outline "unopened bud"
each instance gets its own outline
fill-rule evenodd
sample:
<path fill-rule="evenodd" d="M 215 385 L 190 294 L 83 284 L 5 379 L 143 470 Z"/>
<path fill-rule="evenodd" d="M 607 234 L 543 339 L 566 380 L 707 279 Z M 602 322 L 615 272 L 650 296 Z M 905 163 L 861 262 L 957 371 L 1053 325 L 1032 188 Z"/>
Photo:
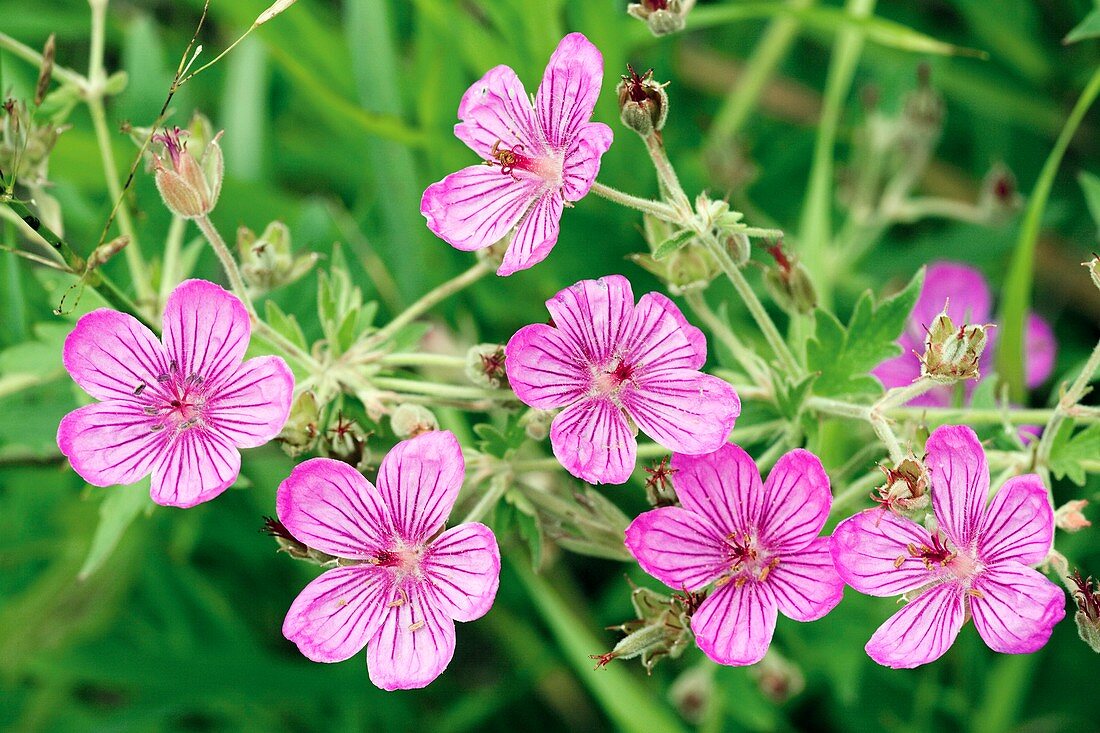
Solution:
<path fill-rule="evenodd" d="M 51 33 L 44 46 L 42 54 L 42 60 L 39 72 L 34 99 L 34 103 L 36 107 L 41 105 L 47 94 L 52 78 L 56 48 L 55 41 L 55 34 Z"/>
<path fill-rule="evenodd" d="M 410 438 L 439 429 L 438 421 L 433 413 L 425 407 L 420 405 L 406 403 L 397 406 L 391 414 L 391 427 L 395 435 L 399 438 Z"/>
<path fill-rule="evenodd" d="M 321 452 L 325 455 L 342 461 L 357 468 L 365 467 L 370 461 L 370 453 L 367 446 L 368 433 L 355 421 L 347 417 L 341 412 L 325 432 L 321 446 Z"/>
<path fill-rule="evenodd" d="M 669 698 L 673 705 L 687 722 L 694 725 L 700 725 L 708 718 L 715 694 L 714 665 L 703 664 L 685 670 L 673 683 L 669 689 Z"/>
<path fill-rule="evenodd" d="M 718 267 L 712 255 L 693 242 L 685 246 L 665 258 L 657 260 L 650 254 L 633 254 L 628 257 L 636 264 L 665 282 L 673 295 L 681 295 L 706 288 L 718 273 Z"/>
<path fill-rule="evenodd" d="M 1069 578 L 1076 587 L 1073 591 L 1073 597 L 1079 608 L 1074 617 L 1080 637 L 1093 651 L 1100 653 L 1100 593 L 1093 589 L 1094 581 L 1092 577 L 1084 578 L 1078 569 Z"/>
<path fill-rule="evenodd" d="M 646 22 L 651 32 L 656 36 L 663 36 L 683 30 L 687 14 L 695 4 L 695 0 L 641 0 L 643 2 L 629 3 L 627 11 L 630 15 Z"/>
<path fill-rule="evenodd" d="M 809 272 L 797 257 L 784 252 L 782 240 L 768 247 L 768 251 L 775 261 L 775 266 L 765 269 L 764 283 L 767 290 L 778 305 L 789 313 L 796 314 L 808 314 L 817 306 L 817 293 Z"/>
<path fill-rule="evenodd" d="M 674 594 L 667 596 L 643 587 L 634 587 L 630 598 L 638 618 L 613 627 L 627 635 L 618 642 L 611 652 L 590 656 L 597 661 L 596 668 L 603 667 L 614 659 L 628 659 L 640 657 L 643 666 L 650 672 L 660 659 L 666 657 L 674 659 L 679 656 L 690 643 L 693 637 L 690 627 L 690 618 L 705 596 L 701 593 Z"/>
<path fill-rule="evenodd" d="M 978 379 L 980 376 L 979 361 L 988 340 L 988 329 L 992 328 L 992 324 L 982 325 L 963 325 L 956 328 L 948 314 L 946 309 L 936 317 L 928 331 L 925 341 L 925 351 L 922 357 L 922 375 L 943 383 L 950 383 L 961 380 Z"/>
<path fill-rule="evenodd" d="M 1023 203 L 1023 197 L 1019 194 L 1014 173 L 1004 165 L 999 163 L 993 166 L 984 178 L 978 205 L 989 217 L 993 221 L 1001 221 L 1017 211 Z"/>
<path fill-rule="evenodd" d="M 243 226 L 238 229 L 237 242 L 240 255 L 242 276 L 246 283 L 254 294 L 261 294 L 278 287 L 292 283 L 308 273 L 318 259 L 317 253 L 309 253 L 295 258 L 292 253 L 290 231 L 282 221 L 274 221 L 269 224 L 258 239 L 253 231 Z"/>
<path fill-rule="evenodd" d="M 678 470 L 671 467 L 667 456 L 651 467 L 646 467 L 645 471 L 648 475 L 645 484 L 646 497 L 651 506 L 658 507 L 677 506 L 679 502 L 673 486 L 672 477 Z"/>
<path fill-rule="evenodd" d="M 1087 268 L 1092 279 L 1097 288 L 1100 288 L 1100 255 L 1094 253 L 1090 260 L 1081 264 Z"/>
<path fill-rule="evenodd" d="M 645 137 L 662 129 L 666 121 L 668 110 L 668 97 L 664 89 L 667 83 L 662 84 L 654 81 L 652 68 L 639 76 L 632 66 L 628 65 L 628 74 L 622 76 L 616 91 L 618 95 L 621 120 L 625 126 Z"/>
<path fill-rule="evenodd" d="M 800 668 L 777 652 L 773 647 L 768 650 L 763 658 L 759 663 L 748 668 L 749 675 L 755 679 L 762 693 L 774 703 L 781 704 L 800 694 L 805 688 L 805 678 Z"/>
<path fill-rule="evenodd" d="M 157 187 L 167 207 L 175 214 L 183 218 L 192 219 L 205 216 L 213 210 L 219 197 L 224 173 L 224 161 L 219 142 L 221 132 L 214 136 L 205 147 L 200 158 L 196 158 L 187 148 L 186 131 L 176 127 L 153 136 L 153 141 L 163 144 L 163 154 L 154 158 L 155 179 Z"/>
<path fill-rule="evenodd" d="M 520 418 L 519 423 L 523 428 L 528 438 L 537 441 L 543 441 L 548 435 L 551 424 L 554 417 L 554 412 L 547 410 L 542 410 L 535 408 L 529 410 Z"/>
<path fill-rule="evenodd" d="M 930 503 L 929 489 L 930 485 L 930 478 L 925 465 L 914 456 L 910 455 L 902 460 L 893 468 L 879 465 L 886 478 L 885 484 L 877 489 L 876 493 L 870 497 L 885 508 L 898 514 L 915 515 L 927 509 Z"/>
<path fill-rule="evenodd" d="M 309 547 L 295 538 L 281 522 L 272 517 L 264 517 L 264 525 L 260 531 L 274 538 L 278 546 L 278 551 L 284 552 L 294 558 L 318 565 L 326 565 L 339 561 L 336 557 Z"/>
<path fill-rule="evenodd" d="M 301 392 L 292 404 L 289 416 L 278 438 L 282 445 L 284 451 L 292 458 L 312 448 L 316 441 L 319 433 L 318 429 L 319 411 L 315 396 L 311 391 Z"/>
<path fill-rule="evenodd" d="M 1055 521 L 1056 527 L 1066 532 L 1073 533 L 1088 527 L 1092 524 L 1083 514 L 1083 510 L 1088 504 L 1088 500 L 1069 500 L 1055 511 Z"/>
<path fill-rule="evenodd" d="M 112 257 L 127 246 L 131 239 L 126 235 L 122 235 L 97 247 L 88 258 L 86 265 L 86 270 L 89 271 L 96 269 L 107 262 Z"/>
<path fill-rule="evenodd" d="M 507 385 L 507 377 L 505 369 L 505 350 L 503 346 L 498 344 L 479 344 L 468 349 L 466 357 L 465 372 L 470 381 L 481 386 L 494 389 Z"/>

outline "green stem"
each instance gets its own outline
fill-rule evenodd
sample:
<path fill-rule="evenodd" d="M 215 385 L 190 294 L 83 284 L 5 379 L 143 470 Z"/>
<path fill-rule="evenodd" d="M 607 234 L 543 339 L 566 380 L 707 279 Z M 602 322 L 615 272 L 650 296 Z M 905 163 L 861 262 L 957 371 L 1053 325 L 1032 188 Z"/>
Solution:
<path fill-rule="evenodd" d="M 6 33 L 0 32 L 0 49 L 7 50 L 15 56 L 24 60 L 37 67 L 41 67 L 43 59 L 41 53 L 20 42 Z M 55 63 L 53 67 L 52 76 L 63 83 L 71 84 L 80 89 L 83 94 L 88 88 L 88 79 L 78 72 L 59 65 Z"/>
<path fill-rule="evenodd" d="M 493 390 L 470 386 L 462 386 L 436 383 L 393 377 L 386 377 L 376 376 L 369 379 L 370 384 L 379 388 L 396 392 L 406 392 L 443 398 L 481 400 L 516 401 L 514 393 L 509 390 Z"/>
<path fill-rule="evenodd" d="M 160 304 L 166 303 L 169 296 L 182 279 L 182 275 L 178 272 L 181 249 L 186 227 L 186 220 L 181 217 L 173 216 L 165 242 L 165 249 L 161 266 L 160 281 Z"/>
<path fill-rule="evenodd" d="M 679 223 L 679 218 L 675 210 L 666 203 L 642 198 L 627 194 L 597 181 L 591 187 L 590 191 L 614 203 L 643 212 L 670 223 Z"/>
<path fill-rule="evenodd" d="M 488 489 L 484 492 L 475 505 L 463 519 L 460 523 L 464 524 L 481 521 L 497 504 L 511 486 L 511 476 L 505 473 L 497 473 L 489 482 Z"/>
<path fill-rule="evenodd" d="M 1069 411 L 1073 409 L 1086 393 L 1094 375 L 1100 370 L 1100 342 L 1098 342 L 1080 373 L 1060 400 L 1045 428 L 1036 453 L 1036 461 L 1039 466 L 1048 466 L 1054 442 L 1063 423 L 1069 416 Z M 1086 413 L 1075 417 L 1086 420 L 1095 419 L 1095 414 Z"/>
<path fill-rule="evenodd" d="M 521 460 L 511 462 L 512 469 L 517 473 L 532 471 L 542 471 L 553 470 L 561 467 L 560 462 L 555 458 L 542 458 Z M 644 443 L 638 445 L 636 456 L 638 460 L 645 460 L 663 457 L 672 453 L 666 448 L 654 443 Z"/>
<path fill-rule="evenodd" d="M 740 340 L 724 320 L 719 317 L 708 305 L 703 294 L 698 291 L 691 291 L 684 296 L 692 310 L 711 331 L 730 351 L 734 357 L 754 382 L 759 385 L 764 386 L 770 385 L 771 381 L 765 365 L 761 362 L 760 358 Z"/>
<path fill-rule="evenodd" d="M 379 360 L 380 364 L 393 367 L 402 367 L 421 366 L 463 369 L 466 365 L 466 359 L 460 356 L 443 354 L 425 353 L 393 353 L 382 356 Z"/>
<path fill-rule="evenodd" d="M 1002 311 L 999 321 L 1001 325 L 997 355 L 997 371 L 1009 386 L 1010 397 L 1021 401 L 1025 393 L 1024 364 L 1024 340 L 1025 322 L 1030 306 L 1035 254 L 1043 213 L 1064 154 L 1084 117 L 1100 92 L 1100 66 L 1094 71 L 1070 115 L 1043 167 L 1030 197 L 1007 277 L 1002 292 Z"/>

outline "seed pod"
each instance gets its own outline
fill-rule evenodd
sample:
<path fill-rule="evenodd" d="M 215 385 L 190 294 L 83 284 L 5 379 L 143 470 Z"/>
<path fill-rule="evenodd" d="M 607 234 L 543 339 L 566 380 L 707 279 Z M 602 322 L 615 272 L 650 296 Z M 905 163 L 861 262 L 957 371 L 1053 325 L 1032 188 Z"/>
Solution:
<path fill-rule="evenodd" d="M 937 316 L 929 329 L 925 342 L 925 351 L 922 357 L 922 375 L 944 383 L 951 383 L 961 380 L 979 379 L 980 375 L 979 361 L 988 340 L 988 331 L 993 325 L 963 325 L 956 328 L 948 314 L 946 309 Z"/>
<path fill-rule="evenodd" d="M 618 96 L 621 120 L 625 126 L 645 137 L 662 129 L 667 118 L 668 108 L 668 97 L 664 89 L 667 83 L 662 84 L 654 81 L 652 68 L 639 76 L 632 66 L 628 65 L 628 74 L 622 76 L 616 90 Z"/>

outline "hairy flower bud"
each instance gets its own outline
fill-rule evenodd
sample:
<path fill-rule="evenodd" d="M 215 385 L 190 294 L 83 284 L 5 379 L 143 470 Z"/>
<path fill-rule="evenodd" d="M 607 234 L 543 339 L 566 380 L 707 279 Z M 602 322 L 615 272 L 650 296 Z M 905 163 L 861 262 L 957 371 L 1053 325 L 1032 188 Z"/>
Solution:
<path fill-rule="evenodd" d="M 397 437 L 403 439 L 413 437 L 439 429 L 439 423 L 432 411 L 421 405 L 405 403 L 396 407 L 390 417 L 392 430 Z"/>
<path fill-rule="evenodd" d="M 240 255 L 242 276 L 253 294 L 261 294 L 278 287 L 292 283 L 308 273 L 316 262 L 319 254 L 309 253 L 295 258 L 292 253 L 290 231 L 282 221 L 272 221 L 258 238 L 252 230 L 243 226 L 238 229 L 237 244 Z"/>
<path fill-rule="evenodd" d="M 651 506 L 658 507 L 674 506 L 680 504 L 672 483 L 672 477 L 678 469 L 673 469 L 667 456 L 660 459 L 660 461 L 651 467 L 646 467 L 645 471 L 648 475 L 645 484 L 646 497 Z"/>
<path fill-rule="evenodd" d="M 930 69 L 925 63 L 918 67 L 918 86 L 905 99 L 899 126 L 899 141 L 902 145 L 904 152 L 921 158 L 930 151 L 938 141 L 943 129 L 945 110 L 944 100 L 937 90 L 932 86 Z"/>
<path fill-rule="evenodd" d="M 1055 523 L 1057 528 L 1070 533 L 1077 532 L 1093 524 L 1083 515 L 1083 510 L 1088 504 L 1088 500 L 1069 500 L 1055 511 Z"/>
<path fill-rule="evenodd" d="M 503 345 L 486 343 L 473 346 L 467 351 L 465 369 L 466 376 L 474 383 L 484 387 L 495 389 L 507 385 L 507 376 L 505 370 L 505 350 Z"/>
<path fill-rule="evenodd" d="M 297 456 L 313 447 L 317 440 L 319 433 L 318 427 L 319 411 L 315 395 L 309 391 L 304 391 L 292 403 L 288 419 L 278 437 L 284 451 L 292 458 Z"/>
<path fill-rule="evenodd" d="M 775 266 L 766 268 L 764 278 L 765 287 L 778 305 L 789 313 L 796 314 L 810 313 L 817 306 L 817 293 L 808 270 L 797 258 L 785 252 L 781 241 L 767 248 L 775 262 Z"/>
<path fill-rule="evenodd" d="M 690 626 L 690 618 L 704 598 L 704 593 L 675 594 L 666 596 L 647 588 L 634 586 L 631 595 L 631 601 L 637 615 L 636 619 L 611 628 L 626 634 L 609 653 L 590 656 L 597 661 L 596 668 L 603 667 L 614 659 L 628 659 L 640 657 L 644 667 L 651 673 L 655 664 L 663 657 L 676 659 L 691 642 L 693 637 Z"/>
<path fill-rule="evenodd" d="M 805 678 L 800 668 L 795 664 L 785 658 L 773 648 L 769 648 L 763 659 L 758 663 L 748 668 L 748 673 L 757 683 L 762 693 L 774 703 L 781 704 L 800 694 L 805 689 Z"/>
<path fill-rule="evenodd" d="M 707 719 L 714 699 L 715 689 L 714 674 L 715 666 L 710 664 L 701 664 L 684 671 L 673 683 L 669 689 L 669 699 L 680 714 L 686 721 L 694 725 L 700 725 Z"/>
<path fill-rule="evenodd" d="M 669 256 L 658 261 L 650 254 L 633 254 L 628 257 L 636 264 L 665 282 L 673 295 L 682 295 L 689 292 L 704 289 L 717 275 L 719 271 L 713 256 L 696 244 L 688 244 Z"/>
<path fill-rule="evenodd" d="M 1092 279 L 1097 288 L 1100 288 L 1100 255 L 1094 253 L 1092 259 L 1081 264 L 1087 268 Z"/>
<path fill-rule="evenodd" d="M 183 218 L 192 219 L 208 215 L 214 208 L 218 199 L 224 175 L 224 161 L 219 142 L 221 132 L 214 136 L 206 145 L 198 159 L 189 151 L 185 138 L 190 133 L 178 127 L 153 136 L 153 141 L 163 144 L 163 154 L 154 157 L 155 182 L 166 206 L 175 214 Z"/>
<path fill-rule="evenodd" d="M 367 445 L 369 434 L 355 421 L 347 417 L 341 412 L 325 432 L 320 447 L 320 452 L 327 457 L 331 457 L 342 461 L 357 468 L 364 468 L 370 463 L 371 455 Z"/>
<path fill-rule="evenodd" d="M 630 3 L 627 8 L 627 12 L 632 16 L 646 22 L 651 32 L 656 36 L 663 36 L 683 30 L 687 14 L 695 4 L 695 0 L 642 0 L 642 2 Z"/>
<path fill-rule="evenodd" d="M 537 441 L 543 440 L 548 436 L 550 427 L 555 413 L 552 411 L 533 408 L 529 410 L 520 418 L 519 423 L 523 428 L 528 438 Z"/>
<path fill-rule="evenodd" d="M 886 478 L 885 484 L 877 489 L 877 495 L 872 493 L 871 498 L 885 508 L 898 514 L 915 515 L 927 509 L 930 504 L 929 490 L 930 486 L 930 478 L 925 465 L 912 454 L 902 460 L 893 468 L 879 465 Z"/>
<path fill-rule="evenodd" d="M 1094 651 L 1100 654 L 1100 593 L 1093 589 L 1094 581 L 1092 577 L 1084 578 L 1078 569 L 1069 578 L 1077 588 L 1073 592 L 1073 597 L 1078 607 L 1075 619 L 1080 637 Z"/>
<path fill-rule="evenodd" d="M 993 325 L 963 325 L 956 328 L 945 309 L 936 318 L 929 329 L 925 341 L 925 352 L 922 358 L 922 375 L 944 383 L 950 383 L 961 380 L 976 379 L 980 378 L 979 361 L 987 342 L 988 331 Z"/>
<path fill-rule="evenodd" d="M 264 525 L 260 531 L 274 538 L 278 546 L 278 551 L 283 552 L 294 558 L 322 566 L 337 563 L 339 558 L 309 547 L 296 539 L 280 521 L 272 517 L 264 517 Z"/>
<path fill-rule="evenodd" d="M 666 121 L 668 110 L 668 97 L 664 89 L 668 82 L 662 84 L 654 81 L 652 68 L 639 76 L 632 66 L 628 65 L 628 74 L 622 76 L 616 90 L 618 96 L 621 120 L 625 126 L 645 137 L 662 129 Z"/>
<path fill-rule="evenodd" d="M 978 206 L 988 216 L 990 221 L 997 222 L 1003 221 L 1021 208 L 1024 198 L 1019 194 L 1015 177 L 1011 170 L 1001 163 L 997 163 L 992 167 L 983 180 Z"/>

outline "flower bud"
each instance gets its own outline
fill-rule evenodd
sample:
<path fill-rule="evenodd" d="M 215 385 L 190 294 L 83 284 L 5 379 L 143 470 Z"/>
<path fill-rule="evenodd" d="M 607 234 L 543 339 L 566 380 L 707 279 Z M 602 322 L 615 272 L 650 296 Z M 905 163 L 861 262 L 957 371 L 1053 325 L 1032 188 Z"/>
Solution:
<path fill-rule="evenodd" d="M 669 256 L 658 261 L 648 254 L 633 254 L 628 257 L 636 264 L 665 282 L 673 295 L 682 295 L 689 292 L 704 289 L 718 275 L 718 268 L 713 256 L 696 244 L 691 243 L 683 247 Z"/>
<path fill-rule="evenodd" d="M 470 381 L 481 386 L 494 389 L 507 385 L 507 378 L 505 370 L 505 350 L 503 346 L 498 344 L 478 344 L 467 350 L 465 372 Z"/>
<path fill-rule="evenodd" d="M 932 85 L 930 69 L 925 63 L 918 67 L 918 87 L 905 98 L 901 117 L 899 121 L 899 140 L 905 152 L 920 158 L 934 147 L 942 132 L 945 113 L 945 105 L 942 97 Z"/>
<path fill-rule="evenodd" d="M 925 352 L 922 358 L 922 375 L 944 383 L 950 383 L 960 380 L 976 379 L 980 378 L 979 361 L 987 342 L 988 330 L 993 325 L 962 325 L 956 329 L 946 309 L 936 317 L 929 329 L 925 341 Z"/>
<path fill-rule="evenodd" d="M 1087 268 L 1092 279 L 1097 288 L 1100 288 L 1100 255 L 1094 253 L 1092 258 L 1088 261 L 1081 264 Z"/>
<path fill-rule="evenodd" d="M 288 419 L 278 437 L 284 451 L 292 458 L 311 449 L 316 442 L 319 434 L 318 428 L 319 410 L 315 395 L 309 391 L 301 393 L 292 404 Z"/>
<path fill-rule="evenodd" d="M 281 286 L 289 284 L 301 278 L 313 267 L 319 256 L 314 252 L 295 258 L 292 253 L 290 232 L 282 221 L 274 221 L 267 226 L 259 238 L 247 227 L 239 227 L 237 235 L 237 243 L 240 254 L 242 276 L 253 294 L 261 294 Z"/>
<path fill-rule="evenodd" d="M 1023 198 L 1018 191 L 1015 177 L 1011 170 L 1001 163 L 997 163 L 990 170 L 984 178 L 978 204 L 979 208 L 986 213 L 990 220 L 995 222 L 1004 220 L 1019 210 L 1023 202 Z"/>
<path fill-rule="evenodd" d="M 1084 515 L 1082 510 L 1089 504 L 1088 500 L 1071 500 L 1064 504 L 1055 511 L 1055 523 L 1056 527 L 1066 532 L 1073 533 L 1090 526 L 1092 524 Z"/>
<path fill-rule="evenodd" d="M 696 725 L 701 725 L 708 717 L 715 693 L 714 673 L 715 665 L 701 664 L 684 671 L 672 684 L 668 694 L 673 705 L 687 722 Z"/>
<path fill-rule="evenodd" d="M 1094 651 L 1100 654 L 1100 594 L 1093 589 L 1094 580 L 1091 576 L 1085 579 L 1078 569 L 1069 578 L 1077 588 L 1073 592 L 1073 597 L 1078 606 L 1078 610 L 1075 615 L 1075 619 L 1080 637 Z"/>
<path fill-rule="evenodd" d="M 773 647 L 768 650 L 763 658 L 759 663 L 748 668 L 748 673 L 757 683 L 762 693 L 774 703 L 781 704 L 800 694 L 805 688 L 805 678 L 799 667 L 779 654 Z"/>
<path fill-rule="evenodd" d="M 69 126 L 59 125 L 48 119 L 44 121 L 40 108 L 34 115 L 24 102 L 7 98 L 0 107 L 0 178 L 8 183 L 15 182 L 32 189 L 40 189 L 48 184 L 48 159 L 59 137 Z M 41 196 L 36 192 L 36 199 Z"/>
<path fill-rule="evenodd" d="M 671 478 L 677 469 L 672 468 L 667 455 L 652 467 L 646 467 L 645 471 L 648 475 L 645 484 L 646 497 L 651 506 L 658 507 L 677 506 L 679 502 L 674 489 Z"/>
<path fill-rule="evenodd" d="M 634 586 L 630 599 L 638 617 L 613 628 L 626 634 L 609 653 L 591 656 L 597 663 L 596 668 L 605 666 L 614 659 L 628 659 L 640 657 L 644 667 L 651 673 L 655 664 L 663 657 L 675 659 L 689 646 L 693 637 L 690 626 L 690 618 L 704 598 L 702 593 L 675 594 L 666 596 L 647 588 Z"/>
<path fill-rule="evenodd" d="M 325 431 L 323 440 L 320 447 L 323 454 L 349 464 L 360 469 L 370 463 L 371 455 L 366 443 L 369 436 L 355 420 L 345 417 L 342 412 L 337 415 L 336 421 Z"/>
<path fill-rule="evenodd" d="M 778 305 L 790 314 L 809 314 L 817 306 L 817 293 L 808 270 L 797 258 L 786 253 L 781 241 L 767 248 L 776 264 L 765 269 L 764 284 L 769 293 Z"/>
<path fill-rule="evenodd" d="M 86 270 L 91 271 L 103 265 L 130 243 L 130 238 L 126 235 L 122 235 L 110 241 L 98 246 L 89 257 L 86 264 Z"/>
<path fill-rule="evenodd" d="M 528 438 L 537 441 L 543 441 L 548 435 L 551 424 L 555 413 L 552 411 L 533 408 L 529 410 L 520 418 L 519 423 L 523 428 Z"/>
<path fill-rule="evenodd" d="M 628 14 L 646 22 L 651 32 L 656 36 L 663 36 L 683 30 L 685 26 L 685 17 L 695 3 L 695 0 L 642 0 L 642 2 L 630 3 L 627 8 Z"/>
<path fill-rule="evenodd" d="M 163 144 L 164 153 L 154 157 L 155 182 L 166 206 L 175 214 L 183 218 L 192 219 L 205 216 L 213 210 L 219 196 L 224 174 L 224 162 L 219 140 L 221 132 L 214 136 L 205 147 L 198 159 L 188 150 L 185 138 L 188 132 L 176 127 L 153 136 L 152 140 Z"/>
<path fill-rule="evenodd" d="M 668 97 L 664 89 L 667 83 L 661 84 L 654 81 L 652 68 L 639 77 L 632 66 L 628 65 L 628 75 L 623 75 L 616 89 L 618 95 L 621 120 L 625 126 L 645 137 L 662 129 L 666 121 L 668 109 Z"/>
<path fill-rule="evenodd" d="M 392 430 L 397 437 L 402 439 L 414 437 L 439 429 L 438 421 L 433 413 L 422 405 L 404 403 L 396 407 L 390 417 Z"/>
<path fill-rule="evenodd" d="M 912 454 L 903 459 L 893 468 L 879 466 L 886 478 L 885 484 L 877 489 L 877 496 L 873 493 L 871 498 L 885 508 L 899 514 L 913 515 L 926 510 L 930 503 L 929 489 L 930 485 L 930 478 L 925 465 Z"/>
<path fill-rule="evenodd" d="M 296 539 L 282 523 L 273 517 L 264 517 L 265 522 L 260 531 L 274 538 L 278 546 L 278 551 L 286 553 L 294 558 L 322 566 L 332 564 L 338 561 L 338 558 L 309 547 Z"/>

